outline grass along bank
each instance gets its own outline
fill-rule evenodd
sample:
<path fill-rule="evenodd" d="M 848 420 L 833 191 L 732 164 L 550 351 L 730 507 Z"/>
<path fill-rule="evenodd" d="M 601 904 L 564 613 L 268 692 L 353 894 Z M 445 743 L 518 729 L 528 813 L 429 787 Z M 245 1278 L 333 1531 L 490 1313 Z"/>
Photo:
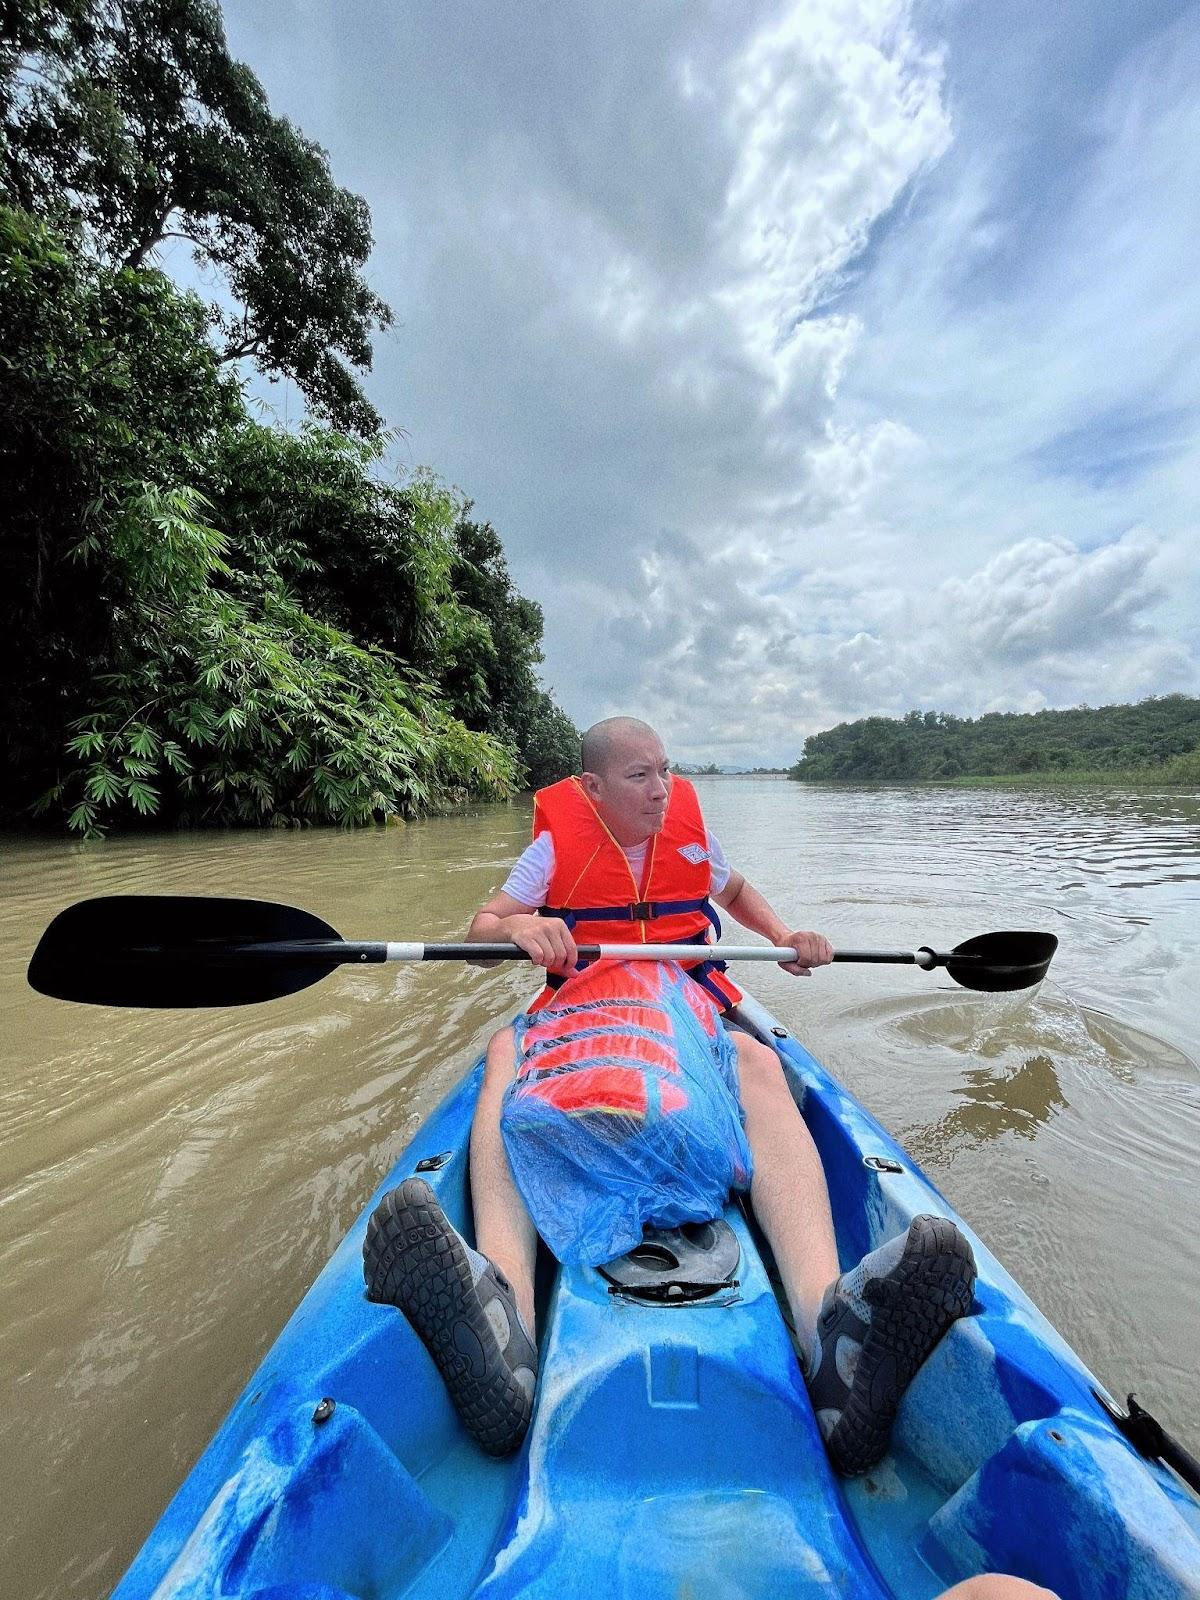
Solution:
<path fill-rule="evenodd" d="M 987 775 L 965 775 L 953 778 L 916 780 L 923 784 L 981 788 L 997 786 L 1046 789 L 1067 788 L 1163 788 L 1200 789 L 1200 749 L 1172 758 L 1165 763 L 1118 769 L 1085 769 L 1067 768 L 1058 770 Z"/>

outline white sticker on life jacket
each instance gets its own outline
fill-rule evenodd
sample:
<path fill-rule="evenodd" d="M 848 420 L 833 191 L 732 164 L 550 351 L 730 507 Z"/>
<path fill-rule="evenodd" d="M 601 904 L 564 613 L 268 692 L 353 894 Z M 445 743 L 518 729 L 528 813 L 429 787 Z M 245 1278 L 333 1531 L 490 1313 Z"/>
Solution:
<path fill-rule="evenodd" d="M 697 865 L 711 859 L 709 851 L 697 843 L 692 843 L 678 848 L 678 853 L 692 864 Z"/>

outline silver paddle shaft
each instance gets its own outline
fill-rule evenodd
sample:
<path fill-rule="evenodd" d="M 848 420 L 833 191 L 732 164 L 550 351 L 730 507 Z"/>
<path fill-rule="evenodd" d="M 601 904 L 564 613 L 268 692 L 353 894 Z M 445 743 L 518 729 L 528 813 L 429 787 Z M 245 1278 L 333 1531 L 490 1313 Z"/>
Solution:
<path fill-rule="evenodd" d="M 796 951 L 789 947 L 762 945 L 648 944 L 624 944 L 576 945 L 579 958 L 586 961 L 605 960 L 619 961 L 642 960 L 693 962 L 697 960 L 796 962 Z M 515 944 L 479 942 L 444 944 L 389 942 L 382 946 L 386 954 L 375 958 L 393 962 L 413 962 L 445 960 L 530 960 L 528 953 Z M 834 961 L 872 962 L 916 965 L 927 968 L 941 963 L 934 952 L 924 949 L 916 951 L 835 951 Z"/>

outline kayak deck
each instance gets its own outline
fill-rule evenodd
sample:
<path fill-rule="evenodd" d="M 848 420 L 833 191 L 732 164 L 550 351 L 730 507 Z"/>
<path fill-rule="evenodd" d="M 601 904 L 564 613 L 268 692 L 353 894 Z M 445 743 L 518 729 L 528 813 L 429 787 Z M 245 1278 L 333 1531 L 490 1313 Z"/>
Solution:
<path fill-rule="evenodd" d="M 113 1599 L 261 1596 L 261 1600 L 450 1600 L 456 1596 L 791 1596 L 847 1595 L 922 1600 L 983 1569 L 1020 1573 L 1062 1596 L 1200 1596 L 1200 1506 L 1166 1469 L 1139 1459 L 1094 1400 L 1089 1372 L 973 1235 L 979 1273 L 974 1314 L 953 1326 L 907 1392 L 888 1457 L 862 1480 L 838 1480 L 830 1470 L 759 1241 L 736 1205 L 724 1213 L 743 1250 L 736 1291 L 688 1306 L 628 1303 L 592 1268 L 561 1269 L 542 1307 L 541 1374 L 531 1435 L 512 1461 L 485 1458 L 462 1431 L 431 1361 L 399 1311 L 367 1302 L 360 1269 L 365 1214 L 332 1258 L 152 1533 Z M 759 1006 L 745 1001 L 742 1019 L 777 1051 L 824 1159 L 842 1262 L 849 1266 L 924 1210 L 954 1214 L 884 1130 Z M 380 1195 L 420 1165 L 454 1223 L 468 1229 L 467 1140 L 481 1063 L 424 1126 L 379 1190 Z"/>

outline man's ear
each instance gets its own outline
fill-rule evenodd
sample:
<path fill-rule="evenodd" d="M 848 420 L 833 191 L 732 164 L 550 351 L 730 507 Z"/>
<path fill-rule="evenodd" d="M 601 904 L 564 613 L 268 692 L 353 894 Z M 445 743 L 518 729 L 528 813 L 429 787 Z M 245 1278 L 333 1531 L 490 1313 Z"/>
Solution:
<path fill-rule="evenodd" d="M 580 774 L 580 781 L 585 793 L 594 801 L 600 799 L 601 781 L 597 775 L 586 771 Z"/>

